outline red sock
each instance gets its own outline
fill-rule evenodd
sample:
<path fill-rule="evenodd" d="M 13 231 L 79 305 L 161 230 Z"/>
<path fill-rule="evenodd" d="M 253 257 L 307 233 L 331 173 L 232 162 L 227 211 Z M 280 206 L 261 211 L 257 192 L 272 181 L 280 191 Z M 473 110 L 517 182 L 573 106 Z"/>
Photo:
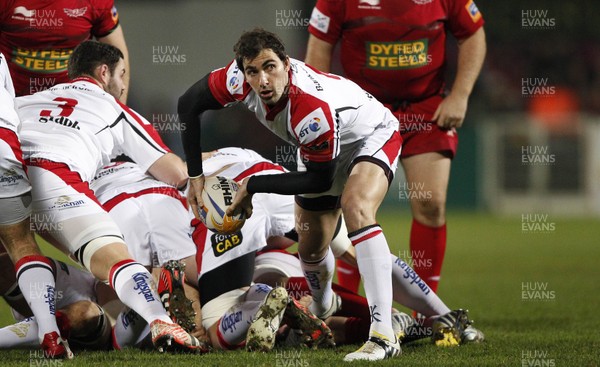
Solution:
<path fill-rule="evenodd" d="M 412 267 L 417 273 L 429 286 L 435 292 L 437 292 L 438 284 L 439 280 L 446 247 L 446 225 L 439 227 L 431 227 L 424 225 L 413 219 L 410 237 L 410 248 L 412 260 Z"/>
<path fill-rule="evenodd" d="M 357 293 L 359 288 L 360 280 L 360 274 L 357 268 L 350 265 L 342 260 L 338 259 L 336 261 L 337 274 L 338 284 L 353 292 Z"/>

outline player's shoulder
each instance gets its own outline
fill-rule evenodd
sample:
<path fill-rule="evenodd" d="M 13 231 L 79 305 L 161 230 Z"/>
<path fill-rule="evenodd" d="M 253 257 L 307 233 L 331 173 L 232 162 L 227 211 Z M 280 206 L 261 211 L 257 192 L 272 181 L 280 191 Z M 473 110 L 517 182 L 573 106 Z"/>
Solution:
<path fill-rule="evenodd" d="M 250 86 L 245 81 L 244 73 L 239 68 L 235 60 L 233 60 L 224 67 L 212 71 L 209 78 L 209 86 L 213 92 L 213 94 L 217 93 L 217 97 L 224 95 L 234 96 L 236 100 L 243 99 L 251 90 Z"/>
<path fill-rule="evenodd" d="M 107 9 L 105 8 L 111 9 L 114 5 L 114 0 L 86 0 L 85 2 L 95 10 L 102 9 Z"/>

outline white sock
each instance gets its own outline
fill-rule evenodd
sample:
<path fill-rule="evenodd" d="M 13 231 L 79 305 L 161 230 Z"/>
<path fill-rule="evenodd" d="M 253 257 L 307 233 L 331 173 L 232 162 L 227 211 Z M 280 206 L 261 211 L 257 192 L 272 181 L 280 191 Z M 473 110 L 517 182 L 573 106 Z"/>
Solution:
<path fill-rule="evenodd" d="M 117 318 L 113 330 L 113 345 L 116 349 L 120 349 L 128 347 L 133 347 L 138 348 L 144 344 L 145 340 L 150 334 L 149 324 L 138 314 L 134 311 L 127 307 L 117 316 Z"/>
<path fill-rule="evenodd" d="M 307 261 L 301 258 L 301 267 L 305 276 L 307 283 L 312 295 L 313 301 L 309 307 L 310 311 L 317 315 L 323 314 L 325 312 L 330 308 L 333 296 L 332 285 L 333 274 L 335 266 L 335 259 L 331 250 L 329 248 L 324 258 L 316 261 Z"/>
<path fill-rule="evenodd" d="M 0 329 L 0 349 L 13 349 L 17 348 L 36 349 L 40 349 L 40 343 L 38 335 L 38 326 L 34 316 L 18 323 L 4 327 L 5 328 Z"/>
<path fill-rule="evenodd" d="M 272 289 L 270 286 L 262 284 L 254 284 L 249 289 L 243 302 L 233 306 L 219 319 L 217 327 L 217 333 L 219 344 L 225 349 L 237 349 L 245 340 L 248 329 L 252 320 L 265 298 Z"/>
<path fill-rule="evenodd" d="M 397 302 L 428 317 L 445 314 L 451 311 L 437 295 L 428 286 L 410 266 L 401 259 L 390 253 L 392 261 L 392 271 L 393 299 Z"/>
<path fill-rule="evenodd" d="M 353 232 L 348 235 L 356 250 L 356 255 L 358 266 L 363 282 L 367 300 L 369 305 L 371 317 L 371 323 L 370 334 L 379 333 L 390 340 L 394 341 L 395 339 L 391 321 L 392 297 L 392 289 L 391 262 L 389 256 L 390 252 L 384 235 L 379 225 L 374 224 Z"/>
<path fill-rule="evenodd" d="M 60 335 L 55 316 L 56 306 L 55 291 L 55 280 L 54 263 L 44 256 L 39 255 L 25 256 L 15 264 L 16 276 L 23 295 L 37 321 L 38 327 L 38 343 L 41 343 L 45 334 L 55 331 Z"/>
<path fill-rule="evenodd" d="M 156 291 L 156 286 L 151 275 L 144 266 L 138 263 L 130 259 L 119 262 L 110 270 L 110 285 L 115 291 L 120 300 L 127 306 L 138 313 L 148 324 L 157 319 L 161 320 L 168 323 L 172 323 L 164 308 Z"/>

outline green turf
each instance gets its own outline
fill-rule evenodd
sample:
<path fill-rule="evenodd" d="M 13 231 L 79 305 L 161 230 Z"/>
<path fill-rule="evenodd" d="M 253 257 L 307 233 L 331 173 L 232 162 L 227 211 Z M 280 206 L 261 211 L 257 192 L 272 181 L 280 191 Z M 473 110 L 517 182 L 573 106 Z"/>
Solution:
<path fill-rule="evenodd" d="M 448 247 L 439 294 L 450 308 L 467 307 L 477 326 L 485 332 L 487 340 L 484 344 L 441 349 L 424 342 L 403 346 L 403 356 L 376 365 L 389 366 L 600 366 L 600 333 L 599 298 L 600 222 L 592 219 L 553 219 L 554 231 L 547 233 L 538 232 L 526 233 L 522 231 L 521 217 L 497 218 L 488 215 L 450 212 L 448 216 Z M 252 354 L 244 352 L 217 353 L 201 356 L 164 355 L 134 351 L 102 353 L 79 352 L 73 362 L 45 361 L 32 351 L 0 351 L 0 365 L 55 366 L 61 365 L 84 366 L 194 365 L 211 366 L 344 366 L 342 359 L 344 354 L 353 350 L 353 346 L 344 346 L 331 351 L 278 350 L 268 354 Z M 393 252 L 402 256 L 407 248 L 410 219 L 405 213 L 397 214 L 389 210 L 379 217 Z M 3 304 L 0 313 L 0 325 L 7 325 L 12 321 Z M 538 287 L 530 290 L 523 295 L 523 286 Z M 367 363 L 354 363 L 351 365 L 374 365 Z"/>

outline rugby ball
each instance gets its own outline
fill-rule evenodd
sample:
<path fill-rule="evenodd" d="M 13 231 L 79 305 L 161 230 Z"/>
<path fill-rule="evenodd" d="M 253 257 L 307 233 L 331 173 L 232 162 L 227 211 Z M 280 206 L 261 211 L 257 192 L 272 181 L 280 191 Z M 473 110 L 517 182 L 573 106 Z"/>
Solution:
<path fill-rule="evenodd" d="M 244 224 L 246 219 L 244 213 L 233 216 L 228 216 L 225 214 L 226 210 L 232 202 L 239 188 L 237 183 L 225 177 L 219 176 L 214 176 L 205 178 L 204 189 L 202 195 L 202 199 L 205 204 L 201 207 L 200 214 L 201 220 L 208 229 L 223 234 L 231 234 L 236 232 L 241 229 Z"/>

